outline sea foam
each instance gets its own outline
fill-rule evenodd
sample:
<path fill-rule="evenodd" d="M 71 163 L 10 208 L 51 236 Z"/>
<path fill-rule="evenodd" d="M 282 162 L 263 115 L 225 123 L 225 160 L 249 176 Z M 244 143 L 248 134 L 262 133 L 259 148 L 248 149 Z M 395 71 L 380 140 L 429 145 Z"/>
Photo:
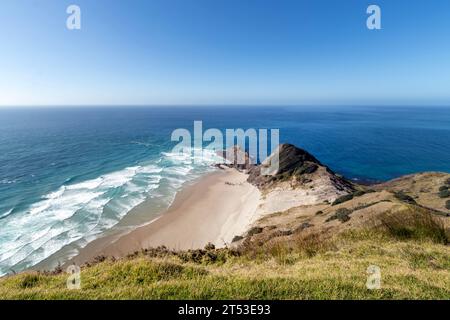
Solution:
<path fill-rule="evenodd" d="M 12 271 L 17 272 L 32 267 L 68 245 L 76 243 L 78 247 L 83 247 L 106 231 L 113 227 L 131 210 L 146 200 L 155 202 L 155 207 L 166 208 L 173 200 L 176 194 L 185 182 L 195 179 L 206 172 L 212 170 L 211 164 L 218 160 L 216 154 L 205 152 L 203 159 L 194 159 L 194 155 L 167 153 L 161 153 L 161 158 L 151 162 L 129 167 L 88 180 L 74 183 L 70 179 L 56 190 L 44 195 L 41 200 L 31 205 L 25 210 L 10 215 L 11 211 L 2 214 L 2 232 L 0 236 L 0 276 Z"/>

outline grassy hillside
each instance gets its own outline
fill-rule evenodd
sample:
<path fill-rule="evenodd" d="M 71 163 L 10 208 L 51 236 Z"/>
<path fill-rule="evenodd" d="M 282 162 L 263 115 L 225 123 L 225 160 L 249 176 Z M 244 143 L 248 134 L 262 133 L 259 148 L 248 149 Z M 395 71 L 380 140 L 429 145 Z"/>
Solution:
<path fill-rule="evenodd" d="M 202 250 L 175 253 L 161 248 L 143 251 L 117 261 L 100 257 L 93 263 L 82 268 L 80 290 L 66 290 L 67 274 L 59 272 L 50 274 L 38 273 L 26 273 L 0 279 L 0 297 L 8 299 L 450 299 L 450 249 L 447 236 L 439 223 L 421 222 L 398 227 L 395 220 L 385 220 L 383 228 L 346 231 L 328 238 L 317 235 L 298 235 L 287 240 L 282 238 L 262 245 L 246 241 L 238 250 L 206 248 Z M 381 272 L 381 289 L 371 290 L 366 288 L 368 265 L 380 266 Z"/>

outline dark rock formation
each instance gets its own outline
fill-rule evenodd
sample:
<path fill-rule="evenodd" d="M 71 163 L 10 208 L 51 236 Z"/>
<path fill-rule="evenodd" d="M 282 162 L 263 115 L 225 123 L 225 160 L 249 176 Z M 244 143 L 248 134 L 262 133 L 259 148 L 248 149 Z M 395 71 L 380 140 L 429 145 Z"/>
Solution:
<path fill-rule="evenodd" d="M 255 166 L 256 166 L 256 160 L 249 156 L 250 155 L 238 146 L 236 145 L 228 149 L 217 153 L 225 159 L 227 163 L 223 165 L 234 168 L 240 171 L 249 170 Z"/>
<path fill-rule="evenodd" d="M 294 179 L 300 183 L 307 183 L 313 180 L 309 177 L 321 168 L 324 168 L 323 172 L 328 175 L 331 182 L 337 190 L 344 191 L 353 190 L 353 184 L 345 179 L 334 174 L 334 172 L 324 165 L 310 153 L 291 144 L 281 144 L 275 152 L 271 155 L 261 164 L 250 168 L 248 181 L 253 184 L 261 188 L 271 185 L 277 182 L 286 181 Z M 278 152 L 278 160 L 276 155 Z"/>

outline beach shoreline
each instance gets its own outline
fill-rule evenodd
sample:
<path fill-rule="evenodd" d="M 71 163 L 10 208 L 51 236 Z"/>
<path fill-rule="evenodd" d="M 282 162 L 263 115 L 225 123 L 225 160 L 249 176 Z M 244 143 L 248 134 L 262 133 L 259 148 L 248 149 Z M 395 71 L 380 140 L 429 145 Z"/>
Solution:
<path fill-rule="evenodd" d="M 218 247 L 229 246 L 235 236 L 242 235 L 258 217 L 258 208 L 260 201 L 260 191 L 254 186 L 247 182 L 247 175 L 234 169 L 228 168 L 223 168 L 201 178 L 195 183 L 184 188 L 177 194 L 173 203 L 166 211 L 146 224 L 125 234 L 106 236 L 92 241 L 64 265 L 74 264 L 81 265 L 92 260 L 98 256 L 105 256 L 119 258 L 140 250 L 147 248 L 162 246 L 175 250 L 183 250 L 203 248 L 206 244 L 211 243 Z M 140 210 L 146 207 L 144 203 Z"/>

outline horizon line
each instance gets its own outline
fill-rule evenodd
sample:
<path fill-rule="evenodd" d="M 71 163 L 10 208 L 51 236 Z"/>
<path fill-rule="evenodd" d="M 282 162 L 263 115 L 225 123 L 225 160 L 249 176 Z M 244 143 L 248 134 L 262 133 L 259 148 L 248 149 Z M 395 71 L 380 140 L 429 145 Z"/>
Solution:
<path fill-rule="evenodd" d="M 434 103 L 426 104 L 422 103 L 418 104 L 408 103 L 358 103 L 333 103 L 321 104 L 315 103 L 305 104 L 307 103 L 290 104 L 284 103 L 258 104 L 250 103 L 252 104 L 241 103 L 243 104 L 234 103 L 222 104 L 217 103 L 179 104 L 175 103 L 171 104 L 163 104 L 165 103 L 157 104 L 40 104 L 32 105 L 34 104 L 12 105 L 0 105 L 0 109 L 23 108 L 91 108 L 95 107 L 102 108 L 114 108 L 127 107 L 146 108 L 169 107 L 450 107 L 450 102 L 448 103 L 440 103 L 438 104 Z"/>

